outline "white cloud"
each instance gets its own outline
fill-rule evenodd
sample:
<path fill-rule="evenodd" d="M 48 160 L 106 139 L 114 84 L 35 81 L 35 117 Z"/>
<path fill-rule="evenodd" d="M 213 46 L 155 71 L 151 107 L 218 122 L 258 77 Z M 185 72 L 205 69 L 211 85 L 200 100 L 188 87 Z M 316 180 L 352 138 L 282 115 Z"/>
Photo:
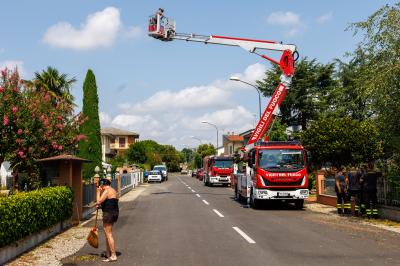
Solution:
<path fill-rule="evenodd" d="M 330 19 L 331 21 L 333 17 L 333 13 L 331 12 L 324 14 L 317 18 L 317 23 L 320 24 L 324 24 L 330 21 Z"/>
<path fill-rule="evenodd" d="M 23 77 L 27 74 L 26 70 L 24 67 L 24 62 L 20 60 L 8 60 L 0 62 L 0 70 L 2 70 L 6 68 L 10 70 L 15 70 L 13 69 L 17 68 L 20 76 Z"/>
<path fill-rule="evenodd" d="M 219 141 L 222 142 L 222 134 L 233 131 L 239 133 L 253 127 L 254 125 L 254 114 L 248 110 L 243 105 L 236 103 L 232 94 L 243 93 L 248 93 L 244 90 L 253 90 L 253 88 L 240 82 L 230 81 L 229 76 L 222 80 L 214 81 L 206 85 L 190 87 L 175 91 L 159 91 L 143 101 L 134 103 L 122 103 L 118 106 L 121 111 L 121 113 L 112 118 L 102 112 L 99 118 L 103 121 L 108 121 L 110 126 L 127 129 L 139 133 L 141 139 L 154 139 L 159 142 L 171 144 L 183 149 L 184 144 L 193 147 L 198 145 L 198 141 L 189 137 L 194 136 L 199 138 L 205 143 L 211 143 L 215 144 L 216 140 L 215 129 L 200 122 L 204 120 L 217 124 L 220 130 L 220 136 Z M 249 66 L 241 73 L 233 74 L 250 83 L 254 83 L 263 77 L 267 67 L 260 64 L 254 64 Z"/>
<path fill-rule="evenodd" d="M 301 20 L 300 15 L 289 11 L 284 12 L 282 11 L 277 11 L 279 12 L 274 12 L 270 14 L 267 18 L 267 22 L 272 25 L 275 25 L 284 27 L 287 31 L 284 35 L 289 36 L 287 37 L 292 37 L 299 34 L 300 33 L 306 28 L 306 26 Z"/>
<path fill-rule="evenodd" d="M 60 22 L 50 27 L 46 32 L 43 38 L 43 41 L 48 44 L 56 47 L 67 48 L 79 50 L 87 50 L 102 47 L 108 47 L 112 45 L 116 39 L 122 25 L 120 17 L 120 13 L 118 9 L 114 7 L 108 7 L 103 10 L 95 13 L 88 16 L 85 23 L 78 28 L 76 28 L 68 22 Z"/>

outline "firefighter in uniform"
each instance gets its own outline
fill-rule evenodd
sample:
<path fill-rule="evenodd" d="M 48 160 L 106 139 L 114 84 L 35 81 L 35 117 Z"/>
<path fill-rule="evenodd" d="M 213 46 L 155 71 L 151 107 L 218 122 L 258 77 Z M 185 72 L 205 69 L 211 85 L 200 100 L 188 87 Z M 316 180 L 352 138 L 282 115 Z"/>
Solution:
<path fill-rule="evenodd" d="M 359 171 L 355 172 L 348 172 L 348 185 L 349 183 L 348 192 L 348 200 L 349 204 L 351 202 L 351 198 L 353 198 L 355 203 L 354 214 L 355 216 L 359 216 L 360 214 L 361 194 L 362 193 L 361 188 L 361 179 L 362 173 Z"/>
<path fill-rule="evenodd" d="M 369 170 L 365 175 L 362 182 L 363 188 L 363 198 L 365 202 L 366 214 L 368 218 L 378 218 L 377 201 L 377 179 L 378 173 L 372 171 L 372 165 L 369 165 Z"/>
<path fill-rule="evenodd" d="M 339 168 L 337 173 L 335 177 L 335 191 L 337 195 L 337 211 L 340 215 L 348 212 L 346 206 L 347 208 L 347 198 L 346 193 L 347 195 L 347 189 L 348 181 L 346 177 L 343 172 L 343 167 Z M 342 206 L 342 202 L 344 205 L 344 211 L 343 213 Z"/>

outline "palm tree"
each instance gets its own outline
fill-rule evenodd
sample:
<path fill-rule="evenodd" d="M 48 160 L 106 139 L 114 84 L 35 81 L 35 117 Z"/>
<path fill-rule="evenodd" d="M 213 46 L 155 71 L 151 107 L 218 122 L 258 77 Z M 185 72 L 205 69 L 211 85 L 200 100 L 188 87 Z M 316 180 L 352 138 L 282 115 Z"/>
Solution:
<path fill-rule="evenodd" d="M 54 96 L 61 98 L 68 102 L 69 104 L 73 104 L 74 98 L 72 94 L 70 93 L 70 89 L 77 79 L 73 78 L 69 79 L 67 74 L 60 74 L 58 70 L 55 68 L 48 66 L 47 69 L 42 71 L 41 73 L 37 72 L 34 72 L 35 78 L 30 81 L 25 79 L 24 83 L 27 88 L 34 88 L 38 90 L 42 88 L 46 90 Z"/>

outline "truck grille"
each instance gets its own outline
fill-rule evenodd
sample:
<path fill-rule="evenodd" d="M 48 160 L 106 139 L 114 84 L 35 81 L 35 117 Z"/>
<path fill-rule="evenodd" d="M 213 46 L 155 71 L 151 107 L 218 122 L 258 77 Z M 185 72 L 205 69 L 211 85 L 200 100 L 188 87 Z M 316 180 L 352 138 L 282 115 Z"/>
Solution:
<path fill-rule="evenodd" d="M 266 186 L 300 186 L 303 180 L 304 179 L 299 179 L 298 181 L 284 182 L 271 182 L 269 181 L 265 178 L 263 178 L 263 180 Z"/>

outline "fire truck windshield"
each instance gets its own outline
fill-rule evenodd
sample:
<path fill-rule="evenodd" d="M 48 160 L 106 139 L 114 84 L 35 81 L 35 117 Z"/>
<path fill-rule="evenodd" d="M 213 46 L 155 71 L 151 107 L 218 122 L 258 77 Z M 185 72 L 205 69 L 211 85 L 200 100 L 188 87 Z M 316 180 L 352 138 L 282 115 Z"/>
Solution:
<path fill-rule="evenodd" d="M 259 150 L 258 155 L 258 166 L 263 169 L 271 171 L 297 171 L 305 167 L 304 150 L 285 149 L 279 150 L 263 149 L 265 150 Z"/>
<path fill-rule="evenodd" d="M 233 167 L 233 160 L 215 160 L 213 166 L 217 168 L 229 168 Z"/>

